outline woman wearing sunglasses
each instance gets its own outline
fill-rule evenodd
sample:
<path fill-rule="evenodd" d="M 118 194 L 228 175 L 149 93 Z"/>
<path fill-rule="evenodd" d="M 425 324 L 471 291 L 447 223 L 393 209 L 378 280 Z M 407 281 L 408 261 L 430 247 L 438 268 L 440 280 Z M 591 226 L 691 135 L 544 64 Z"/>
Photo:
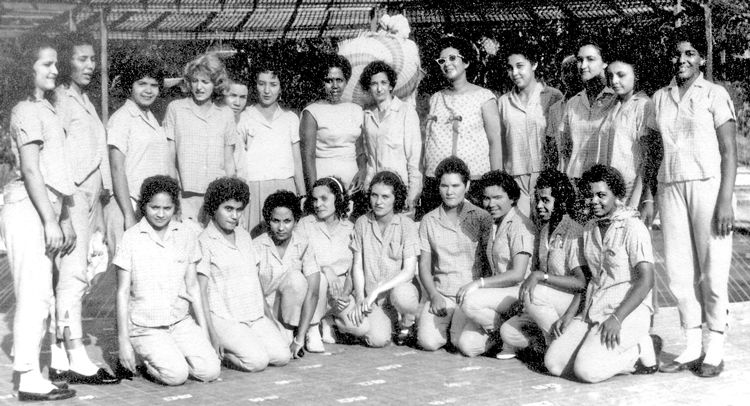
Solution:
<path fill-rule="evenodd" d="M 473 177 L 477 179 L 490 170 L 501 169 L 501 161 L 502 153 L 499 133 L 500 123 L 495 94 L 490 91 L 471 83 L 467 76 L 468 70 L 478 63 L 476 50 L 469 41 L 456 37 L 446 37 L 441 40 L 440 54 L 436 61 L 449 84 L 446 88 L 434 94 L 430 99 L 430 107 L 426 125 L 425 154 L 424 161 L 425 175 L 421 206 L 421 213 L 426 213 L 437 207 L 441 201 L 438 191 L 438 181 L 435 177 L 435 170 L 439 162 L 450 156 L 457 156 L 466 162 Z M 470 189 L 469 195 L 473 194 Z"/>

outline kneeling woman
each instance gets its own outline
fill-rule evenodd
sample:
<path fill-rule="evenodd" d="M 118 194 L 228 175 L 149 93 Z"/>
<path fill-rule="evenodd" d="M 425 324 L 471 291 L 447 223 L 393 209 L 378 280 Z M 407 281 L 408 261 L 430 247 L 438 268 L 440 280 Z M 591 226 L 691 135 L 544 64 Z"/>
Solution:
<path fill-rule="evenodd" d="M 205 195 L 203 213 L 212 219 L 198 238 L 202 255 L 197 270 L 203 298 L 206 321 L 212 344 L 220 357 L 239 370 L 251 372 L 262 371 L 267 365 L 284 366 L 290 361 L 290 354 L 285 341 L 278 328 L 269 316 L 262 293 L 258 272 L 258 261 L 253 248 L 250 233 L 237 225 L 250 197 L 248 185 L 240 179 L 223 177 L 210 183 Z"/>
<path fill-rule="evenodd" d="M 263 217 L 270 231 L 256 238 L 253 242 L 259 261 L 259 274 L 262 288 L 267 303 L 273 310 L 274 317 L 282 323 L 292 356 L 297 359 L 301 355 L 310 324 L 316 309 L 320 294 L 320 270 L 307 238 L 293 231 L 301 215 L 301 210 L 298 198 L 291 192 L 282 190 L 272 194 L 266 200 L 263 207 Z"/>
<path fill-rule="evenodd" d="M 394 172 L 384 171 L 376 174 L 371 181 L 369 191 L 371 211 L 357 220 L 351 245 L 354 256 L 352 278 L 356 303 L 353 309 L 346 309 L 337 321 L 340 329 L 364 336 L 367 344 L 373 347 L 382 347 L 390 342 L 394 326 L 400 327 L 396 337 L 396 344 L 403 345 L 409 336 L 411 328 L 415 322 L 419 303 L 419 294 L 415 282 L 419 244 L 418 228 L 413 221 L 401 213 L 406 206 L 407 190 L 401 179 Z"/>
<path fill-rule="evenodd" d="M 621 372 L 632 372 L 638 374 L 651 374 L 658 370 L 658 353 L 661 347 L 661 339 L 657 336 L 650 337 L 651 294 L 654 283 L 653 256 L 650 236 L 637 211 L 625 208 L 622 200 L 626 194 L 625 182 L 619 172 L 611 167 L 598 164 L 583 173 L 582 180 L 589 188 L 591 209 L 595 217 L 584 227 L 583 240 L 584 257 L 592 274 L 586 298 L 586 308 L 582 318 L 575 318 L 551 344 L 545 357 L 545 365 L 551 374 L 558 376 L 572 372 L 580 380 L 593 383 L 603 381 Z"/>
<path fill-rule="evenodd" d="M 159 382 L 168 385 L 181 385 L 189 376 L 202 381 L 213 381 L 220 375 L 220 362 L 209 340 L 195 267 L 201 256 L 194 234 L 187 226 L 171 219 L 180 206 L 179 196 L 180 190 L 177 181 L 167 176 L 160 175 L 147 178 L 141 186 L 139 206 L 143 219 L 123 234 L 113 261 L 118 270 L 117 313 L 120 364 L 135 373 L 136 355 L 143 361 L 150 375 Z M 191 303 L 198 325 L 187 312 Z"/>

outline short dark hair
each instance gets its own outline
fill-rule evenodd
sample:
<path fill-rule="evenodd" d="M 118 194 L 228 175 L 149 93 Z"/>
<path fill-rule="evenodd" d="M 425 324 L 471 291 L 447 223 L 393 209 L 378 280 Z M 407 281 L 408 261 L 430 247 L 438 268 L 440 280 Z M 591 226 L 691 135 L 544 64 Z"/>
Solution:
<path fill-rule="evenodd" d="M 588 185 L 593 183 L 602 182 L 606 183 L 615 196 L 620 199 L 624 198 L 626 194 L 626 187 L 625 182 L 620 172 L 613 167 L 601 164 L 596 164 L 583 173 L 581 180 Z"/>
<path fill-rule="evenodd" d="M 33 96 L 36 88 L 33 72 L 33 65 L 39 60 L 41 51 L 48 49 L 56 50 L 56 42 L 44 35 L 40 34 L 32 34 L 23 40 L 20 48 L 20 53 L 15 60 L 17 64 L 18 91 L 16 99 L 11 102 L 15 103 L 21 98 L 25 99 Z M 44 97 L 54 105 L 55 99 L 55 95 L 54 90 L 45 92 Z M 59 71 L 60 67 L 60 59 L 58 53 L 58 60 L 57 65 Z M 12 87 L 15 81 L 10 81 Z M 60 84 L 58 79 L 57 84 Z"/>
<path fill-rule="evenodd" d="M 136 56 L 124 63 L 120 68 L 120 87 L 129 94 L 132 89 L 132 85 L 145 77 L 150 77 L 158 82 L 160 89 L 163 85 L 163 80 L 166 74 L 163 63 L 158 59 L 146 56 Z"/>
<path fill-rule="evenodd" d="M 453 48 L 459 51 L 462 58 L 465 63 L 470 63 L 469 69 L 474 69 L 479 58 L 478 51 L 471 42 L 463 38 L 455 36 L 445 36 L 440 39 L 440 44 L 437 50 L 438 56 L 445 48 Z"/>
<path fill-rule="evenodd" d="M 176 213 L 180 211 L 180 202 L 179 198 L 180 194 L 180 188 L 177 180 L 165 175 L 156 175 L 145 179 L 141 185 L 140 194 L 139 211 L 141 215 L 145 217 L 146 213 L 146 207 L 153 197 L 160 193 L 166 193 L 171 197 Z"/>
<path fill-rule="evenodd" d="M 351 78 L 352 72 L 352 67 L 350 62 L 343 56 L 335 54 L 337 55 L 329 55 L 324 58 L 321 66 L 320 77 L 321 80 L 325 78 L 328 74 L 330 69 L 335 68 L 340 68 L 344 76 L 347 81 Z"/>
<path fill-rule="evenodd" d="M 455 156 L 450 156 L 450 157 L 443 159 L 437 166 L 435 170 L 435 176 L 438 181 L 446 174 L 456 174 L 460 175 L 464 184 L 467 184 L 471 177 L 470 171 L 466 163 L 461 159 Z"/>
<path fill-rule="evenodd" d="M 391 187 L 394 195 L 394 212 L 398 214 L 402 212 L 405 207 L 407 195 L 407 189 L 404 183 L 398 174 L 390 171 L 382 171 L 375 174 L 370 184 L 368 192 L 372 194 L 373 186 L 377 184 L 383 184 Z"/>
<path fill-rule="evenodd" d="M 346 219 L 349 207 L 350 198 L 345 189 L 344 183 L 337 176 L 330 176 L 318 179 L 309 190 L 307 194 L 307 198 L 305 202 L 305 212 L 308 214 L 314 214 L 315 211 L 314 207 L 313 190 L 319 186 L 326 186 L 334 196 L 335 215 L 340 219 Z"/>
<path fill-rule="evenodd" d="M 257 66 L 253 69 L 252 80 L 252 85 L 254 86 L 260 74 L 265 73 L 269 73 L 273 76 L 277 77 L 280 83 L 280 87 L 283 89 L 288 80 L 288 74 L 281 63 L 276 62 L 272 61 L 258 61 Z"/>
<path fill-rule="evenodd" d="M 363 89 L 363 90 L 368 91 L 372 76 L 382 72 L 386 74 L 390 85 L 395 88 L 397 79 L 397 75 L 394 69 L 390 65 L 383 61 L 378 60 L 370 63 L 363 69 L 359 82 Z"/>
<path fill-rule="evenodd" d="M 600 43 L 593 39 L 589 38 L 585 38 L 580 40 L 578 44 L 578 50 L 586 46 L 592 46 L 597 50 L 601 57 L 604 62 L 609 62 L 608 56 L 610 55 L 606 52 L 605 48 L 600 45 Z M 577 51 L 576 54 L 577 56 Z"/>
<path fill-rule="evenodd" d="M 204 215 L 210 219 L 215 213 L 218 208 L 225 202 L 231 200 L 235 200 L 241 203 L 243 208 L 248 205 L 250 197 L 249 186 L 242 180 L 238 178 L 222 177 L 211 182 L 208 186 L 204 197 L 203 210 Z"/>
<path fill-rule="evenodd" d="M 552 196 L 555 200 L 555 211 L 560 210 L 568 214 L 572 215 L 574 211 L 575 191 L 568 177 L 563 173 L 555 169 L 547 169 L 540 173 L 535 187 L 536 191 L 547 188 L 551 188 Z"/>
<path fill-rule="evenodd" d="M 262 214 L 266 224 L 270 224 L 270 220 L 274 210 L 280 207 L 287 208 L 292 212 L 295 222 L 299 220 L 302 214 L 298 197 L 292 192 L 285 190 L 278 190 L 267 197 L 263 205 Z"/>
<path fill-rule="evenodd" d="M 701 57 L 705 58 L 707 55 L 707 41 L 705 35 L 705 30 L 701 29 L 697 29 L 690 26 L 682 26 L 675 29 L 671 36 L 671 47 L 676 47 L 679 43 L 684 42 L 690 43 L 692 47 L 698 51 Z"/>
<path fill-rule="evenodd" d="M 538 53 L 535 46 L 528 42 L 522 42 L 520 43 L 512 44 L 506 54 L 507 59 L 512 55 L 521 55 L 533 64 L 538 62 Z"/>
<path fill-rule="evenodd" d="M 69 84 L 73 70 L 72 71 L 71 63 L 73 56 L 75 47 L 89 45 L 97 52 L 96 46 L 96 42 L 92 36 L 84 32 L 74 31 L 76 32 L 71 32 L 58 38 L 57 44 L 56 48 L 58 52 L 58 77 L 61 78 L 60 83 L 64 83 Z"/>
<path fill-rule="evenodd" d="M 512 206 L 516 205 L 520 197 L 521 192 L 518 185 L 511 175 L 504 171 L 494 170 L 484 174 L 479 181 L 483 191 L 486 187 L 496 186 L 501 187 L 513 202 Z"/>

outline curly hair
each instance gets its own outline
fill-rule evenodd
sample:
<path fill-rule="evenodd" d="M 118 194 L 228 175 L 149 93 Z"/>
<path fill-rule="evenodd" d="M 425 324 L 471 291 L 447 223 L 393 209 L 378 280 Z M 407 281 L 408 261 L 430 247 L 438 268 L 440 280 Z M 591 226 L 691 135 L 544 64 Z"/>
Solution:
<path fill-rule="evenodd" d="M 37 34 L 33 34 L 24 40 L 20 48 L 20 53 L 15 59 L 16 63 L 15 70 L 19 73 L 12 75 L 21 80 L 16 81 L 12 81 L 11 85 L 15 84 L 18 90 L 13 92 L 18 96 L 12 103 L 14 104 L 21 99 L 33 98 L 36 87 L 33 67 L 39 58 L 42 50 L 49 49 L 56 50 L 56 45 L 55 41 L 43 35 Z M 54 89 L 44 93 L 44 98 L 54 105 L 55 97 Z M 58 55 L 57 66 L 59 70 L 60 60 Z"/>
<path fill-rule="evenodd" d="M 679 43 L 686 42 L 698 51 L 701 57 L 705 58 L 707 54 L 707 43 L 704 31 L 699 28 L 697 29 L 688 25 L 687 25 L 674 29 L 670 37 L 671 48 L 676 48 Z"/>
<path fill-rule="evenodd" d="M 146 56 L 136 56 L 122 64 L 119 70 L 120 74 L 120 79 L 119 84 L 120 88 L 128 94 L 131 92 L 133 83 L 147 77 L 154 79 L 158 83 L 160 90 L 163 85 L 163 80 L 166 74 L 164 67 L 163 62 L 154 58 Z"/>
<path fill-rule="evenodd" d="M 465 63 L 471 63 L 467 70 L 471 69 L 476 66 L 479 59 L 478 51 L 471 42 L 463 38 L 454 36 L 445 36 L 440 39 L 437 55 L 439 55 L 444 50 L 448 48 L 453 48 L 457 50 Z"/>
<path fill-rule="evenodd" d="M 407 189 L 399 175 L 390 171 L 382 171 L 375 174 L 370 184 L 368 194 L 371 195 L 374 185 L 381 184 L 391 187 L 394 195 L 394 204 L 393 211 L 397 214 L 402 212 L 405 207 L 407 195 Z"/>
<path fill-rule="evenodd" d="M 202 210 L 205 216 L 212 218 L 219 207 L 225 202 L 231 200 L 235 200 L 241 203 L 243 208 L 248 205 L 250 197 L 249 186 L 242 180 L 238 178 L 222 177 L 211 182 L 208 186 L 206 191 Z"/>
<path fill-rule="evenodd" d="M 260 74 L 265 73 L 269 73 L 273 77 L 275 77 L 279 80 L 280 86 L 283 90 L 284 84 L 289 80 L 288 76 L 289 74 L 284 68 L 282 63 L 271 61 L 258 61 L 257 65 L 253 71 L 252 78 L 252 85 L 255 86 L 255 82 L 257 81 Z"/>
<path fill-rule="evenodd" d="M 58 52 L 58 77 L 61 78 L 60 83 L 70 84 L 70 82 L 73 71 L 71 64 L 76 46 L 91 46 L 96 53 L 96 42 L 91 35 L 81 32 L 75 32 L 71 32 L 58 38 L 57 44 L 55 48 Z"/>
<path fill-rule="evenodd" d="M 484 174 L 479 181 L 482 190 L 488 187 L 496 186 L 502 188 L 511 200 L 513 201 L 512 206 L 516 206 L 521 193 L 520 189 L 518 185 L 511 175 L 504 171 L 494 170 Z"/>
<path fill-rule="evenodd" d="M 359 83 L 366 92 L 369 89 L 370 83 L 373 76 L 379 73 L 385 73 L 391 87 L 395 88 L 397 80 L 397 75 L 394 69 L 390 65 L 383 61 L 377 60 L 379 61 L 374 61 L 365 66 L 360 77 Z"/>
<path fill-rule="evenodd" d="M 346 192 L 344 183 L 336 176 L 319 178 L 308 192 L 305 204 L 305 214 L 315 214 L 313 193 L 314 189 L 319 186 L 326 186 L 334 196 L 335 215 L 340 219 L 346 219 L 349 208 L 350 197 Z"/>
<path fill-rule="evenodd" d="M 351 78 L 352 72 L 352 67 L 350 62 L 343 56 L 335 54 L 337 55 L 329 55 L 324 58 L 320 68 L 319 74 L 322 81 L 329 73 L 330 69 L 336 68 L 340 68 L 347 82 Z"/>
<path fill-rule="evenodd" d="M 596 164 L 587 170 L 582 174 L 581 181 L 587 185 L 594 183 L 603 182 L 607 184 L 609 188 L 618 199 L 623 199 L 626 194 L 626 186 L 623 178 L 620 172 L 613 167 L 601 164 Z"/>
<path fill-rule="evenodd" d="M 263 205 L 262 212 L 263 217 L 266 224 L 270 224 L 271 217 L 275 209 L 281 207 L 289 209 L 292 212 L 295 222 L 299 220 L 302 214 L 298 197 L 292 192 L 285 190 L 278 190 L 267 197 Z"/>
<path fill-rule="evenodd" d="M 548 169 L 541 172 L 537 180 L 536 187 L 537 192 L 542 189 L 551 188 L 552 196 L 555 200 L 555 212 L 559 211 L 570 215 L 574 215 L 574 203 L 576 198 L 575 191 L 568 177 L 563 173 L 555 169 Z"/>
<path fill-rule="evenodd" d="M 459 174 L 464 184 L 467 184 L 470 179 L 470 171 L 466 163 L 461 159 L 455 156 L 450 156 L 450 157 L 443 159 L 437 166 L 435 170 L 435 177 L 438 181 L 446 174 Z"/>
<path fill-rule="evenodd" d="M 139 211 L 141 215 L 145 217 L 146 213 L 146 207 L 153 197 L 160 193 L 166 193 L 171 197 L 176 213 L 180 211 L 180 202 L 179 198 L 180 194 L 180 188 L 176 179 L 163 175 L 156 175 L 145 179 L 141 186 L 140 194 Z"/>
<path fill-rule="evenodd" d="M 213 98 L 219 98 L 223 96 L 224 92 L 228 86 L 228 77 L 226 69 L 224 65 L 216 55 L 209 53 L 200 55 L 186 64 L 183 70 L 183 80 L 188 89 L 192 80 L 199 74 L 207 75 L 214 85 L 213 94 Z"/>

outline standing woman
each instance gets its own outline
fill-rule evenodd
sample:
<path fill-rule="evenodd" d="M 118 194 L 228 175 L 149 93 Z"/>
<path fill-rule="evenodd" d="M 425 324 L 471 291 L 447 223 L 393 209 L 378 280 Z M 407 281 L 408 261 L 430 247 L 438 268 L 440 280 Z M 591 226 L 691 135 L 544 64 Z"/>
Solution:
<path fill-rule="evenodd" d="M 643 137 L 648 131 L 647 125 L 654 113 L 654 104 L 645 92 L 638 88 L 638 74 L 633 56 L 624 54 L 615 58 L 607 68 L 607 76 L 610 84 L 617 96 L 617 101 L 605 120 L 602 133 L 599 139 L 599 155 L 598 162 L 616 168 L 622 175 L 626 184 L 625 204 L 630 207 L 638 208 L 643 200 L 643 204 L 653 213 L 653 201 L 649 188 L 645 187 L 644 178 L 645 161 L 643 157 Z M 643 195 L 648 198 L 642 199 Z"/>
<path fill-rule="evenodd" d="M 332 329 L 333 323 L 333 314 L 337 313 L 336 308 L 349 303 L 352 289 L 350 274 L 353 258 L 349 247 L 354 224 L 346 219 L 350 201 L 342 182 L 337 177 L 324 177 L 315 182 L 305 201 L 305 210 L 308 215 L 301 219 L 297 227 L 297 232 L 309 240 L 322 274 L 318 305 L 309 332 L 308 346 L 311 352 L 322 352 L 324 343 L 335 343 Z M 320 331 L 318 331 L 318 321 L 320 321 Z"/>
<path fill-rule="evenodd" d="M 407 189 L 397 174 L 384 170 L 374 176 L 370 185 L 369 194 L 371 211 L 357 220 L 351 248 L 354 253 L 354 263 L 352 277 L 356 301 L 353 309 L 340 317 L 340 323 L 359 327 L 358 332 L 365 337 L 367 344 L 373 347 L 382 347 L 390 342 L 394 335 L 396 345 L 404 345 L 410 338 L 412 328 L 416 320 L 419 303 L 419 292 L 415 282 L 420 243 L 417 224 L 400 212 L 406 207 Z"/>
<path fill-rule="evenodd" d="M 562 124 L 561 143 L 566 148 L 562 151 L 563 159 L 568 162 L 565 173 L 575 181 L 581 177 L 582 173 L 597 162 L 599 142 L 603 122 L 615 104 L 617 99 L 616 95 L 612 89 L 606 86 L 605 70 L 607 66 L 605 56 L 601 47 L 591 42 L 585 42 L 579 49 L 577 56 L 579 73 L 583 84 L 583 90 L 571 98 L 567 103 Z"/>
<path fill-rule="evenodd" d="M 308 331 L 318 304 L 321 282 L 320 270 L 308 239 L 294 231 L 296 225 L 301 215 L 299 200 L 292 192 L 282 190 L 272 194 L 266 200 L 263 207 L 263 214 L 269 230 L 252 241 L 259 259 L 259 275 L 264 296 L 275 317 L 282 325 L 282 332 L 287 340 L 293 359 L 303 356 L 303 345 L 310 352 L 323 352 L 313 344 L 311 347 Z"/>
<path fill-rule="evenodd" d="M 498 99 L 500 119 L 500 135 L 503 142 L 503 162 L 505 171 L 513 177 L 521 190 L 516 207 L 527 217 L 531 215 L 536 181 L 546 159 L 543 155 L 547 141 L 547 126 L 550 107 L 563 97 L 560 91 L 537 81 L 535 74 L 538 65 L 535 51 L 528 45 L 519 47 L 508 53 L 506 66 L 508 75 L 515 85 L 513 89 Z"/>
<path fill-rule="evenodd" d="M 63 38 L 59 47 L 61 84 L 56 88 L 56 107 L 66 133 L 65 147 L 68 172 L 76 186 L 70 213 L 71 220 L 77 236 L 76 248 L 71 253 L 61 259 L 59 278 L 55 288 L 56 296 L 57 327 L 58 341 L 64 340 L 70 365 L 69 369 L 55 368 L 49 372 L 52 380 L 65 380 L 71 383 L 104 384 L 119 383 L 116 378 L 90 361 L 84 347 L 82 325 L 82 298 L 89 285 L 87 274 L 89 244 L 95 232 L 105 233 L 101 196 L 109 197 L 112 188 L 105 129 L 87 93 L 95 73 L 96 57 L 92 38 L 75 32 Z M 61 351 L 59 344 L 52 352 Z"/>
<path fill-rule="evenodd" d="M 300 133 L 304 141 L 304 169 L 308 190 L 317 179 L 329 176 L 338 176 L 352 194 L 361 189 L 366 171 L 366 159 L 361 137 L 363 117 L 362 109 L 357 104 L 342 101 L 341 96 L 351 75 L 351 65 L 347 59 L 339 55 L 333 55 L 326 59 L 320 74 L 324 84 L 326 98 L 312 103 L 303 110 L 300 126 Z"/>
<path fill-rule="evenodd" d="M 382 61 L 375 61 L 365 67 L 360 78 L 360 84 L 363 89 L 368 89 L 376 104 L 365 110 L 364 127 L 364 139 L 367 156 L 367 174 L 364 187 L 368 188 L 375 174 L 386 169 L 393 171 L 407 182 L 406 210 L 411 213 L 422 190 L 422 174 L 419 167 L 421 158 L 422 142 L 419 119 L 415 109 L 412 105 L 405 103 L 391 93 L 396 84 L 397 74 L 391 66 Z"/>
<path fill-rule="evenodd" d="M 59 255 L 69 255 L 76 244 L 76 236 L 68 213 L 76 189 L 66 165 L 64 129 L 50 99 L 54 100 L 55 80 L 57 76 L 57 53 L 47 38 L 37 38 L 32 45 L 24 47 L 21 63 L 27 74 L 18 78 L 26 78 L 23 100 L 16 105 L 11 112 L 10 129 L 13 151 L 20 165 L 20 172 L 15 174 L 16 179 L 4 187 L 4 205 L 0 219 L 0 232 L 5 242 L 11 271 L 16 304 L 13 319 L 13 369 L 20 374 L 18 399 L 22 401 L 31 400 L 58 400 L 75 397 L 75 390 L 60 388 L 42 377 L 39 364 L 40 347 L 50 315 L 54 315 L 53 260 Z"/>
<path fill-rule="evenodd" d="M 440 205 L 441 201 L 438 191 L 439 181 L 436 177 L 435 171 L 438 164 L 447 157 L 456 156 L 466 162 L 474 180 L 480 179 L 483 174 L 492 170 L 502 169 L 502 148 L 500 136 L 500 124 L 495 95 L 489 90 L 468 82 L 469 69 L 476 69 L 473 64 L 478 64 L 477 52 L 471 43 L 458 37 L 444 37 L 441 42 L 439 57 L 436 61 L 449 84 L 446 88 L 432 95 L 429 103 L 430 107 L 426 125 L 425 152 L 424 162 L 425 166 L 424 192 L 422 198 L 422 213 L 427 213 Z M 472 190 L 468 194 L 476 204 L 480 200 L 479 193 Z"/>
<path fill-rule="evenodd" d="M 234 115 L 229 107 L 222 107 L 214 102 L 222 97 L 227 81 L 227 75 L 223 64 L 214 54 L 202 54 L 184 66 L 183 81 L 189 88 L 191 96 L 169 104 L 163 124 L 166 135 L 175 144 L 176 156 L 176 167 L 180 178 L 182 193 L 181 199 L 182 217 L 201 223 L 198 216 L 208 184 L 219 177 L 235 175 L 234 148 L 237 136 Z"/>
<path fill-rule="evenodd" d="M 109 201 L 104 211 L 107 228 L 107 243 L 113 256 L 122 233 L 137 223 L 136 208 L 139 204 L 141 183 L 147 178 L 156 175 L 168 175 L 176 178 L 174 164 L 174 144 L 170 142 L 162 128 L 152 112 L 151 107 L 159 95 L 164 75 L 160 62 L 151 58 L 137 57 L 132 59 L 123 67 L 120 82 L 129 95 L 124 105 L 113 114 L 107 124 L 109 152 L 113 185 L 114 198 Z"/>
<path fill-rule="evenodd" d="M 280 106 L 278 102 L 286 76 L 278 67 L 269 64 L 261 66 L 255 73 L 254 81 L 258 102 L 241 113 L 238 128 L 238 141 L 237 150 L 243 152 L 243 161 L 237 164 L 244 169 L 237 175 L 247 181 L 250 187 L 250 201 L 240 222 L 255 237 L 263 232 L 260 226 L 263 222 L 262 209 L 263 203 L 269 195 L 279 190 L 295 190 L 298 196 L 305 195 L 305 189 L 299 140 L 299 119 L 295 113 Z"/>
<path fill-rule="evenodd" d="M 674 79 L 670 85 L 656 92 L 653 98 L 655 105 L 655 121 L 651 127 L 661 132 L 664 152 L 658 175 L 658 190 L 657 197 L 664 232 L 666 269 L 670 279 L 670 289 L 676 296 L 682 325 L 687 339 L 686 349 L 672 362 L 661 367 L 663 373 L 695 368 L 700 377 L 717 377 L 723 370 L 723 348 L 728 319 L 728 298 L 727 285 L 732 256 L 733 208 L 733 193 L 737 164 L 735 132 L 736 118 L 732 102 L 724 88 L 707 81 L 699 68 L 705 64 L 706 45 L 702 37 L 680 31 L 673 44 Z M 704 319 L 708 330 L 705 358 L 702 354 L 702 323 Z"/>

